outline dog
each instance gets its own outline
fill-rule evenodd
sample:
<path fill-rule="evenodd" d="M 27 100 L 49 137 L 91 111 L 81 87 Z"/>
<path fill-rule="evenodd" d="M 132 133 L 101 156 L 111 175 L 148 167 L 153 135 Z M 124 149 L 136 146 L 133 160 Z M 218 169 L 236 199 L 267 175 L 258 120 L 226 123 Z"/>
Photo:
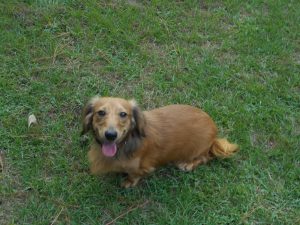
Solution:
<path fill-rule="evenodd" d="M 174 164 L 180 169 L 184 171 L 190 171 L 216 157 L 226 158 L 234 154 L 238 149 L 238 145 L 229 143 L 226 139 L 221 139 L 217 138 L 217 128 L 215 124 L 208 114 L 198 108 L 187 105 L 171 105 L 159 108 L 149 111 L 142 111 L 137 104 L 135 100 L 126 100 L 121 98 L 105 97 L 94 97 L 88 102 L 83 111 L 83 126 L 82 135 L 92 130 L 94 138 L 93 142 L 88 153 L 88 157 L 90 164 L 90 170 L 92 174 L 104 174 L 112 172 L 121 173 L 126 173 L 127 177 L 122 183 L 123 187 L 127 188 L 136 186 L 140 179 L 158 168 L 167 164 Z"/>

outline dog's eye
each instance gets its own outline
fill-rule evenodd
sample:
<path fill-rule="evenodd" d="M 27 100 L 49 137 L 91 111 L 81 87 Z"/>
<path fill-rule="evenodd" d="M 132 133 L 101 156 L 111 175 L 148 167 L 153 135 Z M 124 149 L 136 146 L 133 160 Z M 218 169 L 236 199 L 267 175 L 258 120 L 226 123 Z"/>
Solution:
<path fill-rule="evenodd" d="M 119 114 L 121 118 L 125 118 L 127 115 L 127 113 L 126 112 L 122 112 Z"/>
<path fill-rule="evenodd" d="M 101 118 L 102 117 L 106 115 L 106 112 L 102 110 L 100 110 L 99 112 L 98 110 L 98 114 Z"/>

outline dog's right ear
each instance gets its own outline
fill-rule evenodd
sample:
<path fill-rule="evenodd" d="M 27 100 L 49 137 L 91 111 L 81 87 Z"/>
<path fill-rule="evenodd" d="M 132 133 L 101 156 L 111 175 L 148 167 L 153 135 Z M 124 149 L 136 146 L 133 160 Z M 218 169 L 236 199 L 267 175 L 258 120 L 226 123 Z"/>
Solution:
<path fill-rule="evenodd" d="M 81 135 L 83 135 L 87 133 L 92 127 L 93 113 L 93 106 L 92 102 L 90 102 L 84 107 L 83 114 L 83 127 L 81 133 Z"/>

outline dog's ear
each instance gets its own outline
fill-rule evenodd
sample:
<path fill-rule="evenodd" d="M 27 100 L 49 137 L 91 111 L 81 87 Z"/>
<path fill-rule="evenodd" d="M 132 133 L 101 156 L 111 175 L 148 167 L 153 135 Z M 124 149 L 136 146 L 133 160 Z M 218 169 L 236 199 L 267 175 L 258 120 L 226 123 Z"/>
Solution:
<path fill-rule="evenodd" d="M 92 127 L 93 113 L 93 105 L 91 101 L 88 103 L 87 103 L 83 110 L 83 125 L 82 129 L 81 134 L 82 135 L 86 134 Z"/>
<path fill-rule="evenodd" d="M 144 130 L 146 123 L 144 115 L 142 111 L 138 106 L 135 100 L 131 100 L 130 103 L 132 107 L 132 116 L 133 114 L 132 121 L 132 128 L 134 133 L 140 137 L 144 137 L 145 136 L 145 132 Z"/>

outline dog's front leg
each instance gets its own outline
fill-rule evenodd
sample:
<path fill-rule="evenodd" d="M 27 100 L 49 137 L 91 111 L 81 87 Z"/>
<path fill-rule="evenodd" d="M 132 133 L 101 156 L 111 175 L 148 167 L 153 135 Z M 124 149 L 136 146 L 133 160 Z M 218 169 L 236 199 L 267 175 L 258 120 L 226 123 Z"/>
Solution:
<path fill-rule="evenodd" d="M 154 171 L 155 169 L 155 168 L 151 166 L 146 166 L 148 167 L 143 167 L 141 168 L 137 171 L 132 172 L 128 173 L 128 175 L 126 179 L 122 182 L 121 186 L 125 188 L 135 187 L 138 183 L 141 178 Z"/>
<path fill-rule="evenodd" d="M 130 173 L 132 174 L 128 174 L 127 178 L 122 182 L 121 186 L 125 188 L 135 187 L 137 185 L 139 181 L 142 177 L 143 176 L 138 174 L 134 174 Z"/>

